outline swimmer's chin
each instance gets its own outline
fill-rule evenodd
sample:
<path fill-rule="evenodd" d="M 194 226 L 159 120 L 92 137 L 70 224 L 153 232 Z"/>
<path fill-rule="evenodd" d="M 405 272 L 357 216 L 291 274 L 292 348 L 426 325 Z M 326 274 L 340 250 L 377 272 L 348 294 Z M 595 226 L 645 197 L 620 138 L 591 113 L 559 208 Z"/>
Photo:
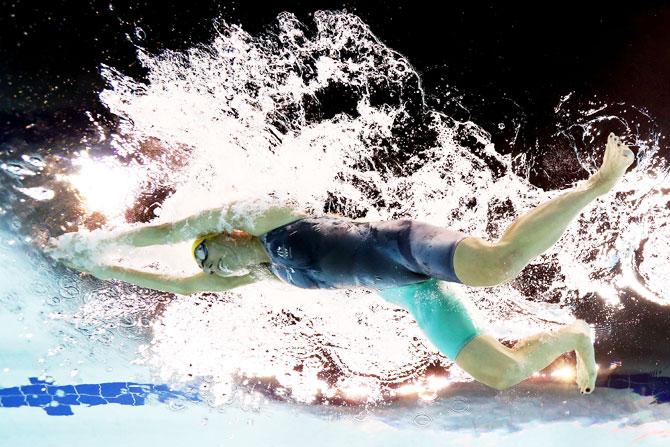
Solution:
<path fill-rule="evenodd" d="M 221 271 L 216 271 L 210 272 L 213 274 L 222 277 L 226 278 L 237 277 L 242 277 L 251 274 L 251 271 L 247 269 L 242 269 L 231 272 Z"/>
<path fill-rule="evenodd" d="M 276 277 L 269 269 L 268 264 L 259 264 L 254 266 L 250 266 L 248 274 L 250 275 L 258 281 L 270 279 L 276 279 Z"/>

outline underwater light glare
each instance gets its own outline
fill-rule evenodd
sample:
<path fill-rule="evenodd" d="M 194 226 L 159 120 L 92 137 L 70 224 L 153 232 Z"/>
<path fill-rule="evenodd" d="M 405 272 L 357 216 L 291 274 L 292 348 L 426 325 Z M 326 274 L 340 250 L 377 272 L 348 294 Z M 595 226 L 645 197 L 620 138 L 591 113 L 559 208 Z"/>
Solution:
<path fill-rule="evenodd" d="M 575 371 L 573 367 L 569 366 L 565 366 L 556 369 L 551 372 L 551 376 L 563 380 L 568 381 L 572 381 L 575 377 Z"/>
<path fill-rule="evenodd" d="M 138 184 L 137 174 L 130 168 L 123 166 L 112 157 L 107 157 L 97 160 L 91 159 L 87 151 L 82 151 L 73 161 L 74 165 L 79 166 L 79 170 L 76 174 L 65 176 L 62 180 L 68 181 L 78 192 L 88 212 L 100 212 L 110 219 L 121 216 L 125 210 L 133 201 Z"/>

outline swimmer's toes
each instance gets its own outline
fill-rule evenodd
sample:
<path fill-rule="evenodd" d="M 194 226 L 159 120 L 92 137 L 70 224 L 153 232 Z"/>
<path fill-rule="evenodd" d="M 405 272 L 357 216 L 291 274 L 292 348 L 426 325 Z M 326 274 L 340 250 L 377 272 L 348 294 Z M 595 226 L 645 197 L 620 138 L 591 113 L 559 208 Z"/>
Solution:
<path fill-rule="evenodd" d="M 592 327 L 584 320 L 580 319 L 577 319 L 571 323 L 566 326 L 571 329 L 576 333 L 582 334 L 592 343 L 594 340 L 594 332 Z"/>
<path fill-rule="evenodd" d="M 589 386 L 589 381 L 588 372 L 584 360 L 578 352 L 576 352 L 576 381 L 581 393 L 584 392 L 585 388 Z"/>
<path fill-rule="evenodd" d="M 586 387 L 591 391 L 586 391 L 586 394 L 588 394 L 594 390 L 596 381 L 598 368 L 595 359 L 593 344 L 589 344 L 583 352 L 584 356 L 583 357 L 587 380 Z"/>
<path fill-rule="evenodd" d="M 634 160 L 635 156 L 632 150 L 626 146 L 624 146 L 623 153 L 630 163 L 629 164 Z"/>

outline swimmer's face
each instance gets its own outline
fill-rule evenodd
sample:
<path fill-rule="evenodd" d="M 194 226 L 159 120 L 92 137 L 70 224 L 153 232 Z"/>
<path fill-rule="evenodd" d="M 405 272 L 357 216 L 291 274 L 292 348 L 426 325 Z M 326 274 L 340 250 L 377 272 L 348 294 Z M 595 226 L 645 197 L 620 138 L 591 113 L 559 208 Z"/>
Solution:
<path fill-rule="evenodd" d="M 248 239 L 244 238 L 234 238 L 224 235 L 219 235 L 214 237 L 206 239 L 202 245 L 197 247 L 195 253 L 198 264 L 205 273 L 212 274 L 217 274 L 221 276 L 240 276 L 250 273 L 249 266 L 251 263 L 251 247 Z"/>

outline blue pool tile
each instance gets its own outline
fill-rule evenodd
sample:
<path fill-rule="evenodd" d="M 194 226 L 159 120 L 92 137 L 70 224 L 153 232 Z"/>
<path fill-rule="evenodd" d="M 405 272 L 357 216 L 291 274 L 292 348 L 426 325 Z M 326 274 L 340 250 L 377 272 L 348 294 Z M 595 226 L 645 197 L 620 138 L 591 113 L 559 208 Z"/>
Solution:
<path fill-rule="evenodd" d="M 125 405 L 143 405 L 144 402 L 142 397 L 142 403 L 137 402 L 137 397 L 134 396 L 128 393 L 115 396 L 105 397 L 106 403 L 115 403 Z"/>
<path fill-rule="evenodd" d="M 20 388 L 18 387 L 12 387 L 10 388 L 0 388 L 0 396 L 19 395 L 21 395 Z"/>
<path fill-rule="evenodd" d="M 50 416 L 70 416 L 74 414 L 71 407 L 83 405 L 90 406 L 113 404 L 121 405 L 138 406 L 144 405 L 148 396 L 153 396 L 162 402 L 173 399 L 186 399 L 198 402 L 199 398 L 195 392 L 187 393 L 173 391 L 166 385 L 141 384 L 126 382 L 116 382 L 96 384 L 66 385 L 54 385 L 52 381 L 44 381 L 34 377 L 29 379 L 29 385 L 0 389 L 0 407 L 12 407 L 29 406 L 42 408 Z"/>
<path fill-rule="evenodd" d="M 127 388 L 128 392 L 133 393 L 143 394 L 153 391 L 151 390 L 158 391 L 153 389 L 156 388 L 149 385 L 142 385 L 129 383 L 127 384 Z"/>
<path fill-rule="evenodd" d="M 0 401 L 3 407 L 15 407 L 26 406 L 27 404 L 25 396 L 0 396 Z"/>
<path fill-rule="evenodd" d="M 46 387 L 47 388 L 46 392 L 51 395 L 54 395 L 62 393 L 67 394 L 76 394 L 75 387 L 71 385 L 68 385 L 58 386 L 51 385 Z"/>
<path fill-rule="evenodd" d="M 28 386 L 21 386 L 20 389 L 21 393 L 26 395 L 31 394 L 41 394 L 45 392 L 47 388 L 43 385 L 30 385 Z"/>
<path fill-rule="evenodd" d="M 168 385 L 167 385 L 161 384 L 163 385 L 155 385 L 152 387 L 154 392 L 162 392 L 166 393 L 171 392 L 171 391 Z"/>
<path fill-rule="evenodd" d="M 104 398 L 100 396 L 84 395 L 80 395 L 78 399 L 81 404 L 86 404 L 92 406 L 99 405 L 103 405 L 107 404 L 107 402 Z"/>
<path fill-rule="evenodd" d="M 55 407 L 48 406 L 50 407 L 45 407 L 44 409 L 47 414 L 47 415 L 54 416 L 70 416 L 74 415 L 74 414 L 70 406 L 60 405 Z"/>
<path fill-rule="evenodd" d="M 34 406 L 43 407 L 50 404 L 52 400 L 51 396 L 44 394 L 28 394 L 25 398 L 29 406 Z"/>
<path fill-rule="evenodd" d="M 81 385 L 77 385 L 75 386 L 76 392 L 79 394 L 94 395 L 100 395 L 100 386 L 97 384 L 83 384 Z"/>
<path fill-rule="evenodd" d="M 114 396 L 118 396 L 124 393 L 128 393 L 128 384 L 123 382 L 116 382 L 112 383 L 108 383 L 100 384 L 100 387 L 102 396 L 108 397 Z"/>
<path fill-rule="evenodd" d="M 66 394 L 62 396 L 52 396 L 52 399 L 60 404 L 65 405 L 79 405 L 80 403 L 78 399 L 80 397 L 76 394 Z"/>

